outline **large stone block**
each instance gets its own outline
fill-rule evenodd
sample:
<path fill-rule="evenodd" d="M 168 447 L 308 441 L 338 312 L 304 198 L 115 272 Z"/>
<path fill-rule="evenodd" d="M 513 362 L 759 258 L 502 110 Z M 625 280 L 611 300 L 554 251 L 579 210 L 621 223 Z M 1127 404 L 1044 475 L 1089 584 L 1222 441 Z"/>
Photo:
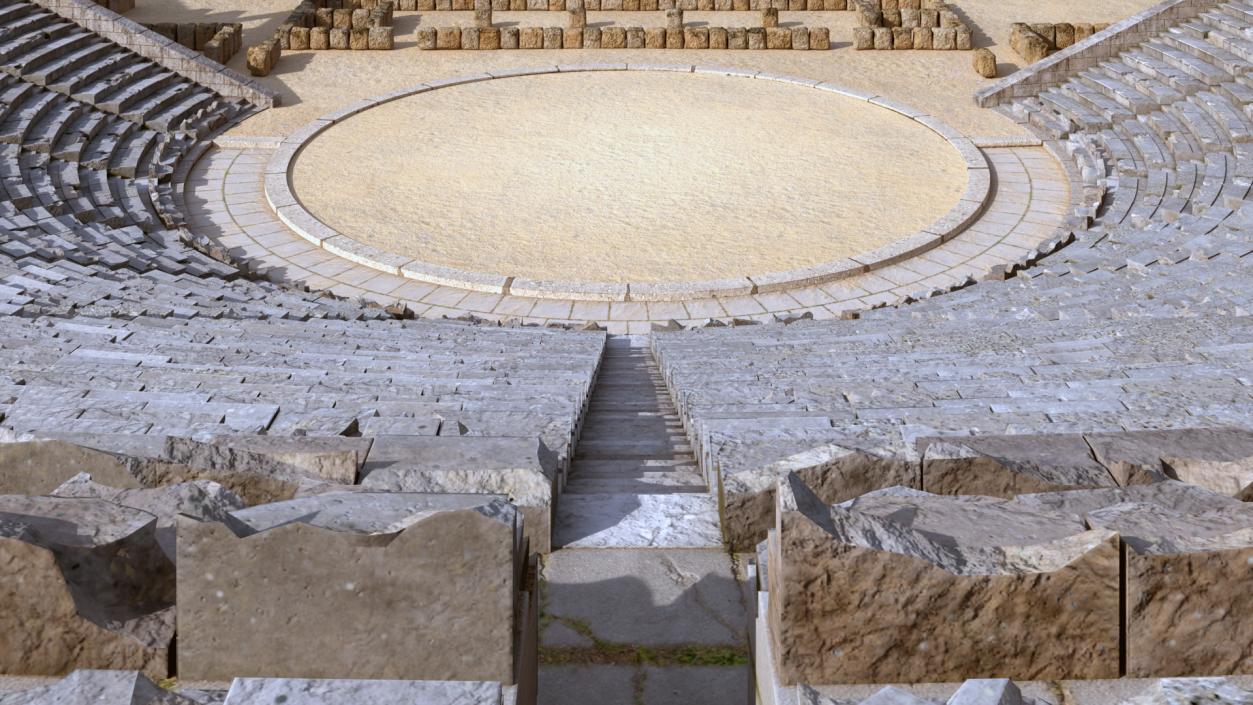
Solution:
<path fill-rule="evenodd" d="M 79 668 L 138 669 L 154 679 L 169 675 L 171 642 L 174 636 L 175 567 L 158 545 L 156 516 L 104 500 L 0 495 L 0 565 L 5 566 L 5 579 L 0 582 L 0 673 L 20 675 L 61 675 Z"/>
<path fill-rule="evenodd" d="M 709 31 L 707 27 L 684 27 L 684 47 L 688 49 L 709 49 Z"/>
<path fill-rule="evenodd" d="M 1093 530 L 1066 514 L 1035 510 L 1010 500 L 981 497 L 952 497 L 897 490 L 870 494 L 841 505 L 829 506 L 794 474 L 779 482 L 777 527 L 769 547 L 770 633 L 777 670 L 783 683 L 894 683 L 953 681 L 969 678 L 1008 677 L 1025 679 L 1110 678 L 1119 676 L 1119 549 L 1117 533 L 1103 529 Z"/>
<path fill-rule="evenodd" d="M 936 494 L 963 495 L 979 495 L 1010 498 L 1020 494 L 1084 488 L 1112 487 L 1117 484 L 1108 471 L 1092 457 L 1088 446 L 1081 435 L 1037 435 L 961 437 L 938 439 L 927 444 L 923 452 L 921 489 Z"/>
<path fill-rule="evenodd" d="M 1253 505 L 1185 483 L 1168 481 L 1116 489 L 1049 493 L 1020 497 L 1022 503 L 1049 511 L 1065 513 L 1087 522 L 1090 527 L 1118 531 L 1125 546 L 1123 567 L 1126 589 L 1124 658 L 1129 676 L 1146 677 L 1243 674 L 1253 672 L 1253 621 L 1240 616 L 1253 614 L 1253 593 L 1248 588 L 1253 556 Z"/>
<path fill-rule="evenodd" d="M 1199 486 L 1246 501 L 1253 501 L 1253 433 L 1240 429 L 1185 429 L 1101 434 L 1089 434 L 1085 437 L 1098 461 L 1102 463 L 1121 484 L 1135 484 L 1171 478 Z"/>
<path fill-rule="evenodd" d="M 1028 63 L 1034 63 L 1046 57 L 1050 49 L 1050 43 L 1030 26 L 1024 23 L 1014 23 L 1011 27 L 1010 45 L 1013 50 Z"/>
<path fill-rule="evenodd" d="M 791 45 L 792 33 L 790 28 L 777 27 L 765 28 L 766 49 L 792 49 Z"/>
<path fill-rule="evenodd" d="M 717 460 L 720 471 L 717 490 L 724 539 L 734 551 L 749 551 L 766 538 L 766 532 L 775 525 L 776 489 L 780 478 L 795 472 L 824 502 L 834 503 L 851 499 L 870 491 L 894 486 L 921 487 L 917 461 L 907 459 L 899 449 L 873 446 L 854 447 L 850 445 L 826 444 L 764 463 L 748 452 L 740 453 L 734 445 L 724 447 Z"/>
<path fill-rule="evenodd" d="M 606 49 L 621 49 L 626 47 L 626 32 L 624 27 L 607 26 L 601 29 L 601 48 Z"/>
<path fill-rule="evenodd" d="M 874 29 L 870 27 L 857 27 L 853 29 L 853 48 L 856 50 L 869 50 L 874 48 Z"/>
<path fill-rule="evenodd" d="M 200 701 L 161 688 L 140 672 L 133 670 L 77 670 L 64 678 L 53 683 L 19 691 L 0 691 L 0 705 L 197 705 Z"/>
<path fill-rule="evenodd" d="M 401 493 L 347 492 L 323 495 L 231 512 L 224 524 L 180 517 L 178 527 L 179 668 L 181 678 L 219 680 L 239 676 L 259 677 L 474 680 L 514 683 L 520 630 L 516 616 L 526 611 L 520 587 L 526 569 L 520 517 L 503 498 L 486 495 L 428 495 Z"/>
<path fill-rule="evenodd" d="M 551 550 L 551 527 L 557 476 L 556 458 L 539 439 L 472 437 L 379 436 L 375 439 L 364 469 L 363 487 L 380 491 L 417 492 L 480 493 L 504 495 L 522 510 L 532 549 L 545 554 Z"/>
<path fill-rule="evenodd" d="M 985 48 L 975 49 L 972 55 L 972 64 L 976 73 L 985 78 L 995 78 L 997 74 L 997 69 L 996 58 L 991 50 Z"/>
<path fill-rule="evenodd" d="M 540 27 L 521 27 L 519 30 L 519 49 L 542 49 L 544 46 L 544 30 Z"/>
<path fill-rule="evenodd" d="M 0 494 L 45 495 L 79 473 L 91 473 L 99 482 L 122 489 L 140 487 L 139 481 L 128 471 L 128 463 L 125 457 L 59 440 L 46 440 L 0 444 Z"/>

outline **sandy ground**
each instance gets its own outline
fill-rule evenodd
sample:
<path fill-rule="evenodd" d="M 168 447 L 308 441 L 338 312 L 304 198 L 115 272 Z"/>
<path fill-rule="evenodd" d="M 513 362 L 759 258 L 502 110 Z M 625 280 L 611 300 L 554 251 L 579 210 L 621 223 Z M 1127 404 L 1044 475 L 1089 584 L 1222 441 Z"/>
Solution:
<path fill-rule="evenodd" d="M 468 24 L 470 13 L 451 12 L 427 13 L 401 12 L 396 15 L 398 49 L 390 52 L 287 52 L 276 72 L 262 81 L 282 93 L 285 107 L 259 114 L 234 130 L 234 134 L 283 135 L 312 119 L 362 97 L 380 94 L 428 80 L 495 68 L 541 64 L 615 61 L 713 64 L 792 74 L 836 82 L 903 100 L 928 111 L 971 135 L 1021 135 L 1019 128 L 1001 115 L 975 107 L 969 96 L 987 81 L 972 72 L 969 52 L 907 51 L 853 51 L 850 46 L 853 15 L 847 12 L 781 12 L 782 21 L 831 26 L 833 47 L 830 51 L 565 50 L 428 52 L 416 50 L 416 30 L 419 25 Z M 976 44 L 993 48 L 1001 62 L 1002 76 L 1017 68 L 1018 58 L 1006 46 L 1012 21 L 1114 21 L 1154 4 L 1153 0 L 1049 0 L 959 0 L 955 5 L 975 30 Z M 272 32 L 296 4 L 295 0 L 139 0 L 139 6 L 127 16 L 140 21 L 244 21 L 246 43 L 256 43 Z M 642 26 L 662 23 L 663 12 L 589 13 L 589 20 Z M 731 26 L 753 23 L 756 13 L 688 13 L 689 21 Z M 498 21 L 525 25 L 564 24 L 562 13 L 499 13 Z M 234 69 L 245 70 L 243 52 L 229 63 Z"/>
<path fill-rule="evenodd" d="M 795 85 L 736 77 L 660 72 L 585 72 L 498 79 L 424 93 L 362 112 L 316 137 L 297 158 L 293 180 L 296 192 L 310 212 L 341 232 L 382 249 L 453 267 L 540 279 L 631 282 L 700 280 L 749 275 L 813 265 L 870 250 L 927 227 L 957 202 L 967 182 L 964 162 L 948 142 L 912 120 L 866 102 Z"/>

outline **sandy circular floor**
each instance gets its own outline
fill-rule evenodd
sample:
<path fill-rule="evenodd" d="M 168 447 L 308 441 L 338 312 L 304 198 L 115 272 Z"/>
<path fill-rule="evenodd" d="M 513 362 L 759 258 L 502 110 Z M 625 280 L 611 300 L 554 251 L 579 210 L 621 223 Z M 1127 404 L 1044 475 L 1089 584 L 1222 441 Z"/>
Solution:
<path fill-rule="evenodd" d="M 870 250 L 925 228 L 957 202 L 966 184 L 965 165 L 956 150 L 932 131 L 888 109 L 828 92 L 772 81 L 702 74 L 620 71 L 537 75 L 464 84 L 411 96 L 364 111 L 316 136 L 297 157 L 292 172 L 293 189 L 310 213 L 342 233 L 375 247 L 440 265 L 535 279 L 616 282 L 662 282 L 727 278 L 809 266 Z"/>

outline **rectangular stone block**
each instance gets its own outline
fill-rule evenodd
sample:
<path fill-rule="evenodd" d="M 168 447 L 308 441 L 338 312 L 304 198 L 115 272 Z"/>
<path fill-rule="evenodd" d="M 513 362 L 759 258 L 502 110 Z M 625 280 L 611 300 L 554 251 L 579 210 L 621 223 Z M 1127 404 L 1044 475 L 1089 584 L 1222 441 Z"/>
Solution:
<path fill-rule="evenodd" d="M 972 49 L 973 43 L 972 33 L 970 29 L 964 25 L 955 29 L 955 40 L 954 45 L 957 50 L 968 51 Z"/>
<path fill-rule="evenodd" d="M 873 48 L 877 50 L 888 50 L 892 49 L 894 36 L 892 27 L 877 27 L 873 29 Z"/>
<path fill-rule="evenodd" d="M 461 48 L 461 29 L 458 27 L 437 27 L 437 48 L 448 50 Z"/>
<path fill-rule="evenodd" d="M 900 10 L 895 10 L 890 12 L 886 11 L 882 13 L 882 19 L 883 25 L 892 28 L 901 26 L 901 15 Z"/>
<path fill-rule="evenodd" d="M 585 49 L 600 49 L 602 45 L 602 30 L 598 27 L 586 27 L 583 31 L 583 45 Z"/>
<path fill-rule="evenodd" d="M 925 27 L 935 28 L 940 26 L 939 14 L 938 11 L 931 9 L 922 9 L 920 12 L 920 26 Z"/>
<path fill-rule="evenodd" d="M 349 34 L 349 48 L 352 50 L 369 50 L 369 30 L 365 28 L 353 28 Z"/>
<path fill-rule="evenodd" d="M 750 27 L 746 28 L 747 46 L 748 50 L 763 50 L 767 48 L 766 29 L 759 27 Z"/>
<path fill-rule="evenodd" d="M 489 5 L 486 9 L 476 9 L 474 12 L 474 22 L 476 27 L 481 29 L 491 27 L 493 22 L 493 11 Z"/>
<path fill-rule="evenodd" d="M 626 30 L 626 48 L 645 48 L 645 40 L 644 29 L 641 27 L 628 27 Z"/>
<path fill-rule="evenodd" d="M 1058 49 L 1064 49 L 1074 44 L 1075 40 L 1075 29 L 1074 25 L 1067 23 L 1058 23 L 1054 25 L 1054 38 L 1055 44 Z"/>
<path fill-rule="evenodd" d="M 352 10 L 348 9 L 335 9 L 333 12 L 333 28 L 344 29 L 352 29 L 353 17 Z"/>
<path fill-rule="evenodd" d="M 791 48 L 795 50 L 809 50 L 809 28 L 802 26 L 791 28 Z"/>
<path fill-rule="evenodd" d="M 476 27 L 466 27 L 461 29 L 461 49 L 466 50 L 478 50 L 480 47 L 480 29 Z"/>
<path fill-rule="evenodd" d="M 666 27 L 666 47 L 669 49 L 679 49 L 684 48 L 684 44 L 685 36 L 682 28 Z"/>
<path fill-rule="evenodd" d="M 310 48 L 310 29 L 305 27 L 293 27 L 291 31 L 290 42 L 292 50 L 306 50 Z"/>
<path fill-rule="evenodd" d="M 501 33 L 499 28 L 491 27 L 479 29 L 479 48 L 482 50 L 497 50 L 501 48 Z"/>
<path fill-rule="evenodd" d="M 543 30 L 543 47 L 546 49 L 561 49 L 563 45 L 563 31 L 561 27 L 545 27 Z"/>
<path fill-rule="evenodd" d="M 350 30 L 345 28 L 332 28 L 329 33 L 330 48 L 334 50 L 347 50 L 349 47 Z"/>
<path fill-rule="evenodd" d="M 853 48 L 856 50 L 870 50 L 875 48 L 874 43 L 874 29 L 870 27 L 855 27 L 853 30 Z"/>
<path fill-rule="evenodd" d="M 571 29 L 581 30 L 587 26 L 586 17 L 586 10 L 580 6 L 576 9 L 569 10 L 567 27 Z"/>
<path fill-rule="evenodd" d="M 515 633 L 525 560 L 521 543 L 520 519 L 505 499 L 490 495 L 427 495 L 407 493 L 341 493 L 304 498 L 231 512 L 231 524 L 180 517 L 178 525 L 180 676 L 225 681 L 240 673 L 287 677 L 516 682 L 520 637 Z M 326 649 L 324 638 L 334 632 L 338 648 Z M 396 648 L 408 655 L 395 659 Z"/>
<path fill-rule="evenodd" d="M 504 27 L 500 28 L 500 35 L 501 49 L 518 49 L 520 42 L 520 32 L 518 27 L 514 26 L 512 27 Z"/>
<path fill-rule="evenodd" d="M 601 48 L 606 49 L 621 49 L 626 47 L 626 32 L 624 27 L 609 26 L 601 28 Z"/>
<path fill-rule="evenodd" d="M 568 28 L 563 34 L 563 48 L 568 49 L 579 49 L 583 48 L 584 34 L 584 28 Z"/>
<path fill-rule="evenodd" d="M 521 27 L 519 30 L 519 49 L 542 49 L 544 46 L 544 29 L 540 27 Z"/>
<path fill-rule="evenodd" d="M 932 28 L 924 27 L 917 27 L 912 30 L 912 42 L 914 50 L 925 50 L 932 49 L 933 35 Z"/>
<path fill-rule="evenodd" d="M 438 48 L 437 32 L 434 27 L 419 27 L 417 33 L 417 45 L 420 50 L 433 50 Z"/>
<path fill-rule="evenodd" d="M 830 32 L 828 27 L 811 27 L 808 31 L 809 48 L 812 50 L 830 50 Z"/>
<path fill-rule="evenodd" d="M 779 17 L 778 10 L 774 8 L 766 8 L 761 11 L 762 18 L 761 21 L 764 28 L 779 27 Z"/>
<path fill-rule="evenodd" d="M 1088 38 L 1094 33 L 1093 25 L 1090 23 L 1076 23 L 1074 26 L 1074 41 L 1078 42 Z"/>
<path fill-rule="evenodd" d="M 684 22 L 684 12 L 680 9 L 666 10 L 666 27 L 669 29 L 682 29 Z"/>
<path fill-rule="evenodd" d="M 688 49 L 709 49 L 709 32 L 707 27 L 685 27 L 684 32 L 684 47 Z"/>
<path fill-rule="evenodd" d="M 932 30 L 933 35 L 932 40 L 932 48 L 936 50 L 954 50 L 956 47 L 956 30 L 951 28 L 936 28 Z"/>
<path fill-rule="evenodd" d="M 329 8 L 319 8 L 315 10 L 315 26 L 317 27 L 330 28 L 334 26 L 333 9 Z"/>
<path fill-rule="evenodd" d="M 913 28 L 921 26 L 921 11 L 914 9 L 901 9 L 901 27 Z"/>
<path fill-rule="evenodd" d="M 936 496 L 898 490 L 865 496 L 831 507 L 794 475 L 779 482 L 777 529 L 769 541 L 770 628 L 776 668 L 782 684 L 932 682 L 994 677 L 1056 679 L 1117 677 L 1119 672 L 1120 551 L 1117 532 L 1090 528 L 1080 519 L 995 498 Z"/>
<path fill-rule="evenodd" d="M 745 27 L 731 27 L 727 29 L 727 49 L 743 50 L 748 48 L 747 31 Z"/>
<path fill-rule="evenodd" d="M 390 50 L 394 48 L 394 28 L 389 26 L 369 27 L 368 34 L 368 45 L 370 50 Z"/>
<path fill-rule="evenodd" d="M 895 27 L 891 28 L 892 36 L 892 48 L 896 50 L 907 50 L 913 48 L 912 41 L 913 29 L 906 27 Z"/>
<path fill-rule="evenodd" d="M 709 27 L 709 48 L 714 49 L 728 49 L 728 33 L 726 27 Z"/>
<path fill-rule="evenodd" d="M 764 28 L 766 37 L 766 49 L 791 49 L 792 45 L 791 41 L 792 37 L 792 31 L 788 28 L 772 27 L 774 28 Z"/>

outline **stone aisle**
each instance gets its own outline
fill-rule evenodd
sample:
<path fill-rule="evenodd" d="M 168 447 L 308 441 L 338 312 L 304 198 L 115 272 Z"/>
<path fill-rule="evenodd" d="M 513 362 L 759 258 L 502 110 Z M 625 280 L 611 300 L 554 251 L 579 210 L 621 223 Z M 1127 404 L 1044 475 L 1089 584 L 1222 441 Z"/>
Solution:
<path fill-rule="evenodd" d="M 716 503 L 709 493 L 644 337 L 613 337 L 609 341 L 566 488 L 559 502 L 556 534 L 558 549 L 547 558 L 543 572 L 540 693 L 540 705 L 670 705 L 675 703 L 737 705 L 751 703 L 748 652 L 750 590 L 743 579 L 743 567 L 724 550 L 720 539 Z"/>

